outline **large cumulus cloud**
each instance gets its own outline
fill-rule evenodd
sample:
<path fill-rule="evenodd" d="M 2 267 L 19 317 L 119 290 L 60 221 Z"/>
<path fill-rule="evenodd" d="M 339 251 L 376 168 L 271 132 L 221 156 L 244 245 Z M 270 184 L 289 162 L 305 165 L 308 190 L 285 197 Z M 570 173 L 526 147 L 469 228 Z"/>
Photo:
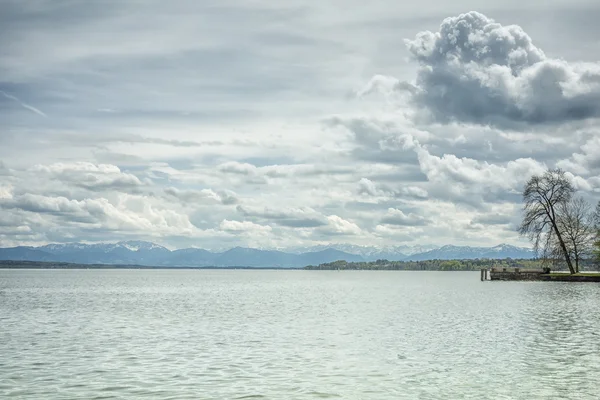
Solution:
<path fill-rule="evenodd" d="M 425 31 L 418 34 L 414 40 L 407 40 L 406 44 L 411 54 L 420 64 L 417 77 L 410 95 L 416 105 L 428 111 L 428 117 L 440 122 L 455 121 L 494 125 L 504 127 L 514 127 L 518 124 L 546 124 L 580 120 L 600 116 L 600 65 L 596 63 L 570 63 L 566 61 L 547 57 L 542 50 L 535 46 L 530 36 L 518 25 L 503 26 L 479 12 L 471 12 L 443 20 L 438 32 Z"/>

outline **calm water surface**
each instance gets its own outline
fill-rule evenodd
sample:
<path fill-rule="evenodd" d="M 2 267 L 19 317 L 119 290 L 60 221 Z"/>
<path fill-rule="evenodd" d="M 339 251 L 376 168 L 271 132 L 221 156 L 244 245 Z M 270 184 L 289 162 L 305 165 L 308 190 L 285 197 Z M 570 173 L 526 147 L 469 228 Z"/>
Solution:
<path fill-rule="evenodd" d="M 269 399 L 598 399 L 600 391 L 600 285 L 540 282 L 479 282 L 479 273 L 429 272 L 177 270 L 0 270 L 0 398 L 49 399 L 99 398 L 222 399 L 262 398 Z"/>

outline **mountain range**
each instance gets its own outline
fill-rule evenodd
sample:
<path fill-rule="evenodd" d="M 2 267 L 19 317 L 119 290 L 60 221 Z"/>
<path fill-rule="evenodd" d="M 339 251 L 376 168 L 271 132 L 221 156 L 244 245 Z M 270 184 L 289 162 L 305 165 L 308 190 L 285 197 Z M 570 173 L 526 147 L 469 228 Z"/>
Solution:
<path fill-rule="evenodd" d="M 342 260 L 351 262 L 372 261 L 379 259 L 386 259 L 390 261 L 415 261 L 437 259 L 477 259 L 534 258 L 534 253 L 530 249 L 504 244 L 493 247 L 447 246 L 436 248 L 421 248 L 422 251 L 404 246 L 382 248 L 341 245 L 324 246 L 288 251 L 266 250 L 238 247 L 222 252 L 212 252 L 204 249 L 192 248 L 170 250 L 154 243 L 142 241 L 126 241 L 117 243 L 101 244 L 85 244 L 79 243 L 53 244 L 37 247 L 24 246 L 8 248 L 0 248 L 0 260 L 25 261 L 60 262 L 84 264 L 134 265 L 176 267 L 254 267 L 277 268 L 296 268 Z"/>

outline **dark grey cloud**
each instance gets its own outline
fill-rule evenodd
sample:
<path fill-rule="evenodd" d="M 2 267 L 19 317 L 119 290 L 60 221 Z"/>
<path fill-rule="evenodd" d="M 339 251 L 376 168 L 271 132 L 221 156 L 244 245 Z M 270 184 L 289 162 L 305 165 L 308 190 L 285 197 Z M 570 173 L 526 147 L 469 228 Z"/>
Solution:
<path fill-rule="evenodd" d="M 457 121 L 495 125 L 501 127 L 514 127 L 518 124 L 555 124 L 600 116 L 600 65 L 596 63 L 570 63 L 563 60 L 548 58 L 521 27 L 514 25 L 504 26 L 478 12 L 470 12 L 445 19 L 437 32 L 426 31 L 419 33 L 415 39 L 406 41 L 409 50 L 420 66 L 411 98 L 414 104 L 427 110 L 430 117 L 439 122 Z"/>
<path fill-rule="evenodd" d="M 400 127 L 394 121 L 383 121 L 375 119 L 363 118 L 343 118 L 335 116 L 323 120 L 324 126 L 330 128 L 343 128 L 353 136 L 356 147 L 350 155 L 354 158 L 362 161 L 394 164 L 413 165 L 418 161 L 414 152 L 409 151 L 413 146 L 413 140 L 412 136 L 401 131 Z"/>
<path fill-rule="evenodd" d="M 577 123 L 564 125 L 555 129 L 544 129 L 545 134 L 524 132 L 507 132 L 487 126 L 454 124 L 430 127 L 432 137 L 427 143 L 427 148 L 430 153 L 440 157 L 449 153 L 461 158 L 465 157 L 489 162 L 502 163 L 521 158 L 534 158 L 539 161 L 550 164 L 559 159 L 567 158 L 573 153 L 578 151 L 582 142 L 588 137 L 593 137 L 594 133 L 582 133 Z"/>

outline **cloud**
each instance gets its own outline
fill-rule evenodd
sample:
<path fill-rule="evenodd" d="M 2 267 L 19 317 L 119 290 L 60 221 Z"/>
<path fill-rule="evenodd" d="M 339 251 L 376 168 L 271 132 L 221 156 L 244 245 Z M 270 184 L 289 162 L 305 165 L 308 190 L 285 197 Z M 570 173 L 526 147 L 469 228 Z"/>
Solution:
<path fill-rule="evenodd" d="M 55 179 L 70 185 L 86 189 L 92 191 L 115 190 L 128 191 L 135 191 L 143 185 L 139 178 L 133 174 L 122 172 L 118 166 L 107 164 L 96 164 L 88 162 L 75 162 L 73 163 L 57 163 L 49 165 L 36 165 L 31 169 L 36 172 L 47 175 L 50 179 Z"/>
<path fill-rule="evenodd" d="M 238 234 L 254 234 L 265 235 L 269 234 L 273 229 L 269 226 L 260 225 L 249 221 L 242 221 L 228 220 L 226 219 L 221 222 L 219 226 L 221 230 L 231 233 Z"/>
<path fill-rule="evenodd" d="M 219 190 L 217 193 L 218 197 L 219 195 L 220 200 L 223 205 L 232 205 L 236 204 L 240 201 L 236 193 L 230 190 Z"/>
<path fill-rule="evenodd" d="M 542 173 L 546 167 L 533 159 L 519 159 L 509 162 L 504 165 L 493 164 L 464 157 L 459 158 L 451 154 L 446 154 L 441 157 L 430 154 L 425 148 L 419 148 L 418 153 L 420 166 L 430 182 L 443 183 L 447 185 L 458 184 L 477 187 L 481 189 L 493 187 L 504 190 L 518 190 L 520 185 L 532 175 Z"/>
<path fill-rule="evenodd" d="M 232 205 L 238 203 L 239 199 L 234 191 L 226 190 L 215 191 L 211 189 L 191 190 L 182 190 L 172 187 L 164 188 L 164 192 L 168 195 L 174 197 L 187 204 L 203 203 L 210 202 L 214 202 L 226 205 Z"/>
<path fill-rule="evenodd" d="M 323 124 L 327 127 L 334 128 L 340 127 L 346 129 L 353 137 L 357 144 L 369 149 L 381 151 L 390 150 L 405 151 L 414 148 L 415 139 L 419 139 L 428 136 L 427 132 L 421 132 L 413 127 L 402 125 L 397 121 L 392 119 L 384 120 L 373 117 L 346 117 L 334 116 L 323 120 Z M 410 134 L 404 131 L 411 129 Z"/>
<path fill-rule="evenodd" d="M 562 168 L 575 174 L 587 175 L 600 173 L 600 137 L 595 136 L 592 137 L 582 145 L 580 147 L 581 152 L 573 153 L 571 158 L 558 161 L 557 166 Z"/>
<path fill-rule="evenodd" d="M 187 216 L 168 209 L 163 209 L 153 206 L 146 198 L 124 195 L 117 202 L 113 203 L 104 198 L 89 198 L 81 200 L 71 199 L 60 196 L 55 197 L 30 194 L 24 194 L 7 199 L 0 199 L 0 207 L 7 209 L 15 209 L 40 215 L 48 214 L 59 218 L 62 224 L 73 225 L 80 228 L 96 230 L 115 230 L 136 233 L 140 235 L 180 235 L 193 234 L 194 228 Z"/>
<path fill-rule="evenodd" d="M 241 206 L 237 206 L 237 211 L 246 217 L 253 217 L 271 221 L 282 226 L 294 228 L 313 228 L 327 225 L 329 220 L 314 210 L 308 207 L 292 208 L 274 209 L 270 207 L 266 207 L 262 209 L 249 207 L 239 205 Z"/>
<path fill-rule="evenodd" d="M 350 166 L 340 166 L 328 164 L 317 165 L 315 164 L 291 164 L 269 165 L 258 167 L 252 164 L 235 161 L 229 161 L 218 166 L 217 168 L 221 173 L 264 179 L 263 183 L 269 179 L 293 177 L 307 177 L 319 175 L 344 175 L 351 174 L 355 170 Z"/>
<path fill-rule="evenodd" d="M 535 46 L 529 35 L 518 25 L 504 26 L 477 12 L 470 12 L 455 17 L 445 18 L 437 32 L 425 31 L 418 34 L 414 40 L 407 40 L 406 44 L 412 56 L 420 65 L 411 98 L 415 106 L 425 108 L 433 120 L 441 122 L 456 121 L 471 123 L 496 125 L 502 127 L 514 127 L 520 123 L 533 125 L 542 124 L 557 124 L 600 116 L 600 63 L 571 63 L 563 60 L 548 58 L 542 50 Z"/>
<path fill-rule="evenodd" d="M 375 93 L 381 93 L 390 96 L 399 90 L 404 88 L 407 86 L 405 84 L 394 77 L 382 75 L 374 75 L 370 80 L 364 87 L 357 92 L 357 97 L 363 97 Z"/>
<path fill-rule="evenodd" d="M 327 217 L 328 225 L 321 230 L 330 234 L 345 235 L 360 235 L 362 231 L 355 223 L 342 218 L 336 215 L 331 215 Z"/>
<path fill-rule="evenodd" d="M 385 197 L 409 198 L 424 199 L 428 198 L 428 191 L 422 188 L 415 186 L 403 186 L 399 188 L 393 188 L 386 184 L 377 184 L 366 178 L 361 178 L 358 184 L 357 192 L 360 194 L 376 197 L 380 196 Z"/>
<path fill-rule="evenodd" d="M 531 158 L 519 159 L 500 164 L 494 164 L 465 157 L 459 158 L 452 154 L 445 154 L 441 156 L 432 155 L 423 147 L 419 147 L 417 151 L 421 171 L 426 175 L 429 182 L 428 188 L 430 197 L 447 200 L 479 208 L 483 208 L 487 202 L 515 202 L 520 201 L 520 193 L 523 185 L 528 178 L 535 174 L 541 174 L 547 167 L 541 163 Z"/>
<path fill-rule="evenodd" d="M 421 216 L 413 213 L 405 214 L 402 210 L 391 208 L 389 208 L 387 214 L 382 218 L 381 223 L 383 224 L 403 226 L 420 226 L 428 224 L 428 219 Z"/>
<path fill-rule="evenodd" d="M 10 201 L 1 202 L 4 208 L 16 208 L 25 211 L 37 213 L 47 213 L 57 215 L 69 215 L 77 217 L 84 215 L 90 215 L 84 209 L 90 204 L 97 204 L 96 200 L 90 200 L 90 203 L 83 201 L 71 200 L 64 197 L 50 197 L 41 195 L 29 194 L 25 194 L 17 197 L 9 197 Z"/>
<path fill-rule="evenodd" d="M 251 164 L 247 163 L 242 163 L 235 161 L 231 161 L 222 164 L 217 167 L 220 172 L 232 174 L 242 175 L 246 176 L 255 174 L 257 171 L 257 167 Z"/>

